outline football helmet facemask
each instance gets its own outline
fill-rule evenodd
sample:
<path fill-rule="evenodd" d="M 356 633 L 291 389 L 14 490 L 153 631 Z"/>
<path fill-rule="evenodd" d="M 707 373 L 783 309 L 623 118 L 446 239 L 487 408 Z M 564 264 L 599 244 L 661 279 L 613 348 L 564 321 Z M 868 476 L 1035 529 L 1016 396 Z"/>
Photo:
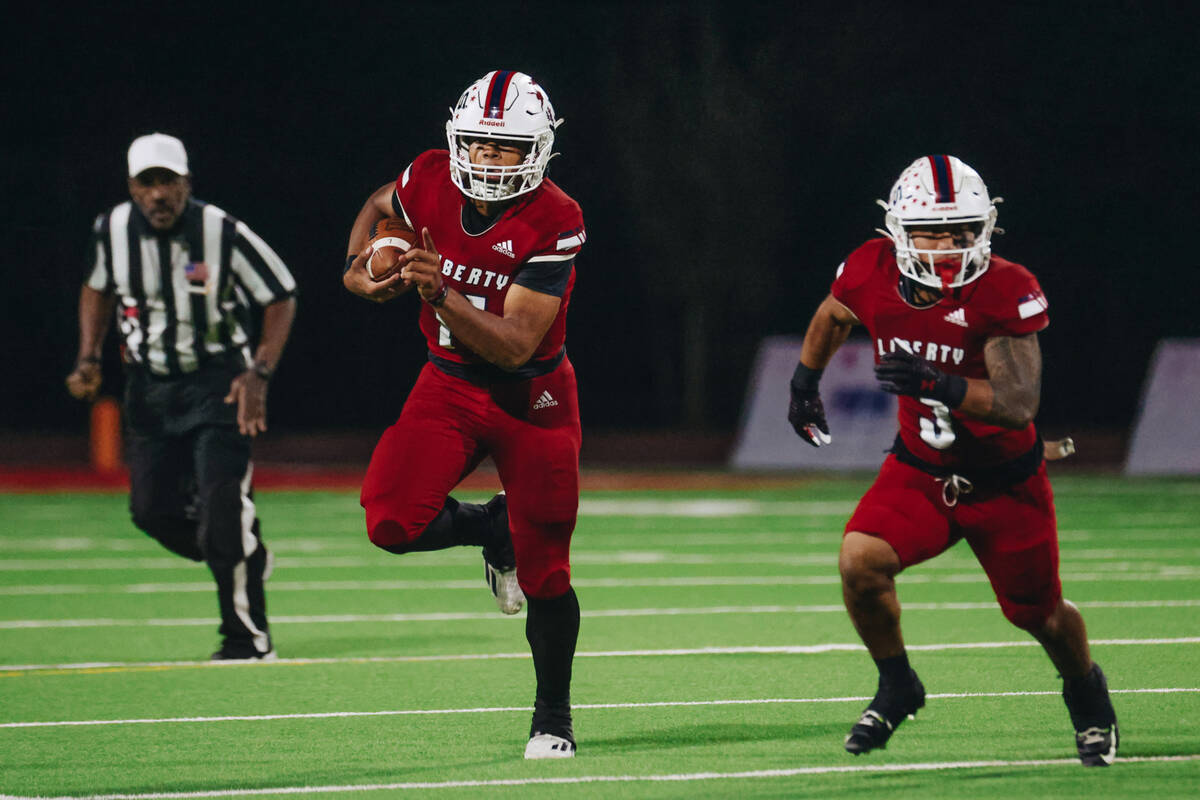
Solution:
<path fill-rule="evenodd" d="M 997 210 L 982 179 L 976 171 L 956 157 L 945 155 L 931 155 L 918 159 L 905 169 L 892 188 L 888 201 L 876 201 L 884 208 L 886 231 L 880 230 L 894 243 L 898 267 L 904 276 L 918 283 L 944 292 L 967 284 L 979 278 L 987 269 L 991 253 L 990 241 L 996 222 Z M 957 240 L 955 249 L 917 249 L 910 232 L 946 230 L 942 226 L 963 226 L 974 235 Z"/>
<path fill-rule="evenodd" d="M 548 95 L 529 75 L 516 71 L 496 70 L 487 74 L 467 88 L 457 102 L 446 125 L 451 179 L 467 197 L 489 202 L 509 199 L 533 191 L 541 182 L 551 159 L 555 128 L 563 121 L 557 119 Z M 470 163 L 469 147 L 472 140 L 482 140 L 518 147 L 526 152 L 521 163 L 513 166 L 488 166 Z"/>

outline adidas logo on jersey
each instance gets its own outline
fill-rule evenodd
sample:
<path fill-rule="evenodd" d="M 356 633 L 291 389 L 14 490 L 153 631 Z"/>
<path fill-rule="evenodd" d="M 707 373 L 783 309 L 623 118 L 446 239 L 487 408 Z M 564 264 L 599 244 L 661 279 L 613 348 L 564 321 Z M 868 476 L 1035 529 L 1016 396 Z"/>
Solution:
<path fill-rule="evenodd" d="M 511 258 L 516 258 L 512 249 L 512 240 L 507 240 L 493 245 L 492 249 Z"/>
<path fill-rule="evenodd" d="M 538 410 L 558 405 L 559 403 L 552 397 L 548 391 L 544 390 L 535 402 L 533 406 L 533 410 Z"/>
<path fill-rule="evenodd" d="M 948 313 L 944 316 L 944 320 L 962 327 L 969 327 L 965 315 L 965 309 L 959 308 Z"/>

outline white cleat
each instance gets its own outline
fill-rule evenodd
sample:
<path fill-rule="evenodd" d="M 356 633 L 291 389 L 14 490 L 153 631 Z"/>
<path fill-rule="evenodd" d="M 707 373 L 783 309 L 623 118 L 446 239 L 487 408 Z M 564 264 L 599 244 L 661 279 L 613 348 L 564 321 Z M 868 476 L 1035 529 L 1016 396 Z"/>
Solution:
<path fill-rule="evenodd" d="M 576 744 L 567 739 L 552 734 L 538 733 L 530 738 L 526 747 L 524 757 L 526 759 L 569 758 L 575 757 Z"/>
<path fill-rule="evenodd" d="M 485 580 L 495 599 L 499 610 L 506 615 L 513 615 L 519 612 L 524 604 L 525 598 L 517 579 L 516 562 L 508 526 L 506 493 L 502 490 L 485 505 L 493 530 L 494 546 L 482 548 L 485 565 Z"/>
<path fill-rule="evenodd" d="M 499 610 L 506 615 L 515 615 L 523 608 L 525 597 L 518 583 L 516 567 L 504 570 L 493 567 L 485 558 L 485 579 L 495 598 Z"/>

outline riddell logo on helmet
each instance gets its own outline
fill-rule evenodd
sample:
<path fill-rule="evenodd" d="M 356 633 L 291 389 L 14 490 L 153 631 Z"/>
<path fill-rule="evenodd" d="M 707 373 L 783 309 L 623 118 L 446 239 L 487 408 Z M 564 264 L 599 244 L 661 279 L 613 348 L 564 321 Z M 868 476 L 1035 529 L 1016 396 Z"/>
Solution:
<path fill-rule="evenodd" d="M 505 122 L 501 120 L 483 119 L 479 121 L 481 125 L 504 126 Z"/>

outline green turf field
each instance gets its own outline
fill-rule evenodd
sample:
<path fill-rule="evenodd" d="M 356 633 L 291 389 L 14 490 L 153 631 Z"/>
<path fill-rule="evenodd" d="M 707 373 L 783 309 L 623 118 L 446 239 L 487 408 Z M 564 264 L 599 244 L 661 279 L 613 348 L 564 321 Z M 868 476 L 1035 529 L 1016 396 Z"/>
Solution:
<path fill-rule="evenodd" d="M 930 694 L 926 708 L 897 732 L 888 749 L 855 759 L 841 749 L 842 738 L 874 690 L 875 671 L 841 607 L 836 558 L 841 527 L 869 478 L 814 481 L 798 488 L 735 492 L 596 493 L 585 495 L 573 550 L 573 577 L 583 611 L 573 690 L 579 757 L 566 761 L 523 761 L 534 684 L 522 619 L 501 617 L 483 583 L 477 550 L 394 557 L 368 544 L 354 493 L 259 493 L 259 511 L 278 565 L 266 589 L 279 663 L 217 666 L 203 661 L 217 645 L 215 595 L 206 569 L 168 554 L 129 524 L 123 494 L 0 494 L 0 794 L 23 796 L 197 797 L 318 793 L 323 796 L 544 797 L 1200 797 L 1200 483 L 1068 476 L 1057 480 L 1064 590 L 1084 611 L 1096 657 L 1108 674 L 1123 732 L 1119 763 L 1109 770 L 1080 768 L 1054 670 L 1033 641 L 1005 621 L 965 544 L 901 576 L 900 593 L 911 658 Z"/>

